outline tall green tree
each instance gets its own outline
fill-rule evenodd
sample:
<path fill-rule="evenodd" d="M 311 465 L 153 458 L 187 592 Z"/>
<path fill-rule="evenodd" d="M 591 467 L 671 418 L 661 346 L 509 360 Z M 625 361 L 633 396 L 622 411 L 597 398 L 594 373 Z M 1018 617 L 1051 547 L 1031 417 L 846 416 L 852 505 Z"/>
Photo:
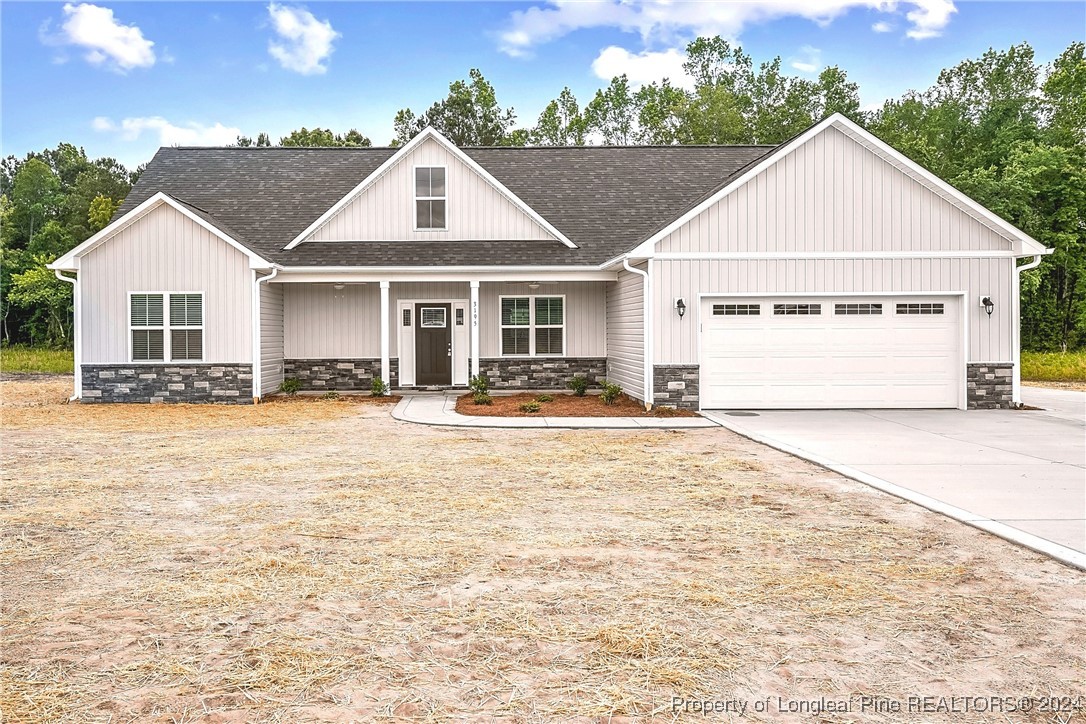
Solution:
<path fill-rule="evenodd" d="M 447 97 L 431 105 L 429 109 L 417 115 L 410 109 L 401 109 L 395 116 L 393 146 L 404 145 L 429 125 L 458 146 L 491 146 L 512 145 L 516 142 L 526 140 L 524 133 L 514 136 L 512 132 L 516 117 L 513 108 L 503 108 L 499 105 L 494 88 L 478 69 L 470 69 L 468 80 L 458 80 L 451 83 Z"/>
<path fill-rule="evenodd" d="M 579 146 L 585 144 L 586 124 L 575 96 L 569 88 L 565 87 L 556 99 L 551 101 L 540 115 L 535 126 L 529 133 L 529 142 L 534 145 L 565 146 Z"/>
<path fill-rule="evenodd" d="M 590 133 L 599 134 L 605 145 L 627 145 L 634 142 L 637 115 L 634 95 L 631 91 L 627 76 L 623 74 L 612 79 L 607 88 L 599 90 L 585 108 L 584 113 L 585 128 Z"/>
<path fill-rule="evenodd" d="M 371 140 L 353 128 L 344 134 L 336 134 L 329 129 L 315 128 L 310 130 L 303 127 L 280 139 L 278 145 L 286 147 L 368 147 L 372 145 Z M 260 140 L 259 136 L 257 146 Z"/>

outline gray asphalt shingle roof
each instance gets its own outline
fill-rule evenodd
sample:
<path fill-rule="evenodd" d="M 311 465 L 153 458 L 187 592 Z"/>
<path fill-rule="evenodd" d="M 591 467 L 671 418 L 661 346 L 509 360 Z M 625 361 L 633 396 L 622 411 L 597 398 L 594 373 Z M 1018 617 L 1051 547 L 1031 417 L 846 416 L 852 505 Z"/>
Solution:
<path fill-rule="evenodd" d="M 287 266 L 595 265 L 624 253 L 729 182 L 746 167 L 772 151 L 771 146 L 466 148 L 462 150 L 579 247 L 573 250 L 556 241 L 415 241 L 304 243 L 289 251 L 282 248 L 397 151 L 390 148 L 204 148 L 172 147 L 160 149 L 118 211 L 117 218 L 161 190 L 265 258 Z"/>

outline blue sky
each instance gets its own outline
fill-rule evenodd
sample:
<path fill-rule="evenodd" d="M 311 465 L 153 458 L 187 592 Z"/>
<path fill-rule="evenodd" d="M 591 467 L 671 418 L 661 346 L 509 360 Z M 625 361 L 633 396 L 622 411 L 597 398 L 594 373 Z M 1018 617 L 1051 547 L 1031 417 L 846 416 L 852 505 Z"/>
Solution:
<path fill-rule="evenodd" d="M 612 75 L 626 71 L 636 83 L 677 75 L 684 43 L 700 34 L 719 34 L 738 40 L 757 62 L 780 55 L 792 73 L 814 75 L 825 65 L 840 65 L 860 86 L 864 106 L 932 84 L 939 70 L 987 50 L 1028 40 L 1045 63 L 1086 34 L 1086 2 L 955 2 L 951 0 L 748 0 L 742 3 L 631 2 L 427 3 L 110 2 L 98 0 L 88 3 L 3 3 L 0 7 L 2 30 L 2 153 L 21 155 L 66 141 L 84 146 L 91 156 L 112 155 L 130 166 L 148 160 L 160 144 L 222 144 L 237 135 L 267 131 L 275 138 L 301 126 L 360 130 L 381 145 L 391 140 L 393 115 L 401 107 L 423 108 L 446 93 L 448 84 L 477 66 L 496 87 L 501 104 L 515 107 L 521 124 L 532 126 L 540 110 L 568 84 L 583 104 Z"/>

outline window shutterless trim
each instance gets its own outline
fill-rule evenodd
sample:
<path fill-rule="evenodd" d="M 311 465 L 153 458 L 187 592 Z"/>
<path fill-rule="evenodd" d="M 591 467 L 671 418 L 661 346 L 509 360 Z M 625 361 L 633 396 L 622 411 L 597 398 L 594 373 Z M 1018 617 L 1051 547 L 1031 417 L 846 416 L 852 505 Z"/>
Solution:
<path fill-rule="evenodd" d="M 505 294 L 498 297 L 498 349 L 499 357 L 506 358 L 559 358 L 568 356 L 568 342 L 567 338 L 568 318 L 568 308 L 565 294 Z M 535 320 L 536 314 L 534 301 L 538 298 L 560 298 L 562 302 L 562 315 L 563 323 L 559 325 L 537 325 Z M 529 323 L 525 325 L 506 325 L 502 323 L 502 304 L 504 299 L 527 299 L 529 307 Z M 536 339 L 535 332 L 537 328 L 542 329 L 562 328 L 562 354 L 536 354 Z M 506 354 L 503 349 L 502 338 L 502 332 L 506 329 L 523 329 L 528 330 L 529 342 L 529 354 Z"/>
<path fill-rule="evenodd" d="M 205 296 L 204 291 L 128 291 L 127 296 L 127 313 L 128 317 L 127 338 L 127 358 L 130 364 L 151 364 L 173 362 L 205 363 L 206 359 L 206 339 L 204 322 L 206 317 Z M 158 296 L 162 297 L 163 312 L 162 325 L 132 325 L 132 297 L 141 295 Z M 170 316 L 170 296 L 196 295 L 200 297 L 201 325 L 173 325 Z M 159 359 L 136 360 L 133 356 L 133 337 L 132 332 L 142 330 L 163 330 L 163 357 Z M 198 359 L 172 359 L 171 329 L 182 331 L 200 331 L 202 358 Z"/>
<path fill-rule="evenodd" d="M 413 224 L 413 231 L 422 233 L 433 232 L 448 232 L 450 227 L 449 210 L 449 174 L 447 165 L 423 164 L 414 164 L 412 168 L 411 179 L 412 213 L 415 217 Z M 439 169 L 443 169 L 445 181 L 445 196 L 417 196 L 416 176 L 418 169 Z M 418 227 L 417 201 L 443 201 L 445 205 L 445 223 L 443 227 Z"/>

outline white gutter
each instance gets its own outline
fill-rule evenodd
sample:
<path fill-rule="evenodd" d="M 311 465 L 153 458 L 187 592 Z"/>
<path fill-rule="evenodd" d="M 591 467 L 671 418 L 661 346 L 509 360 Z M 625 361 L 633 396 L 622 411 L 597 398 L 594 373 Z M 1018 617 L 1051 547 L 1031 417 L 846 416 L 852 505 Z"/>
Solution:
<path fill-rule="evenodd" d="M 73 385 L 73 395 L 69 398 L 69 402 L 81 399 L 81 328 L 80 313 L 81 309 L 79 277 L 72 278 L 63 275 L 61 269 L 54 269 L 54 273 L 57 279 L 72 285 L 73 289 L 73 373 L 74 380 Z"/>
<path fill-rule="evenodd" d="M 269 275 L 262 277 L 257 277 L 257 272 L 253 270 L 252 317 L 252 396 L 255 403 L 261 398 L 261 331 L 260 308 L 260 284 L 269 281 L 277 276 L 279 272 L 279 267 L 274 267 Z"/>
<path fill-rule="evenodd" d="M 636 268 L 630 265 L 628 257 L 622 259 L 624 268 L 628 271 L 642 276 L 643 280 L 643 351 L 644 365 L 643 376 L 644 402 L 646 409 L 650 409 L 653 403 L 654 395 L 652 381 L 652 334 L 651 311 L 651 278 L 648 272 Z"/>
<path fill-rule="evenodd" d="M 1013 321 L 1013 342 L 1012 397 L 1012 403 L 1017 406 L 1022 404 L 1021 391 L 1021 332 L 1020 297 L 1021 273 L 1028 270 L 1038 267 L 1043 259 L 1042 255 L 1034 255 L 1032 262 L 1016 267 L 1017 272 L 1014 278 L 1012 307 Z"/>

